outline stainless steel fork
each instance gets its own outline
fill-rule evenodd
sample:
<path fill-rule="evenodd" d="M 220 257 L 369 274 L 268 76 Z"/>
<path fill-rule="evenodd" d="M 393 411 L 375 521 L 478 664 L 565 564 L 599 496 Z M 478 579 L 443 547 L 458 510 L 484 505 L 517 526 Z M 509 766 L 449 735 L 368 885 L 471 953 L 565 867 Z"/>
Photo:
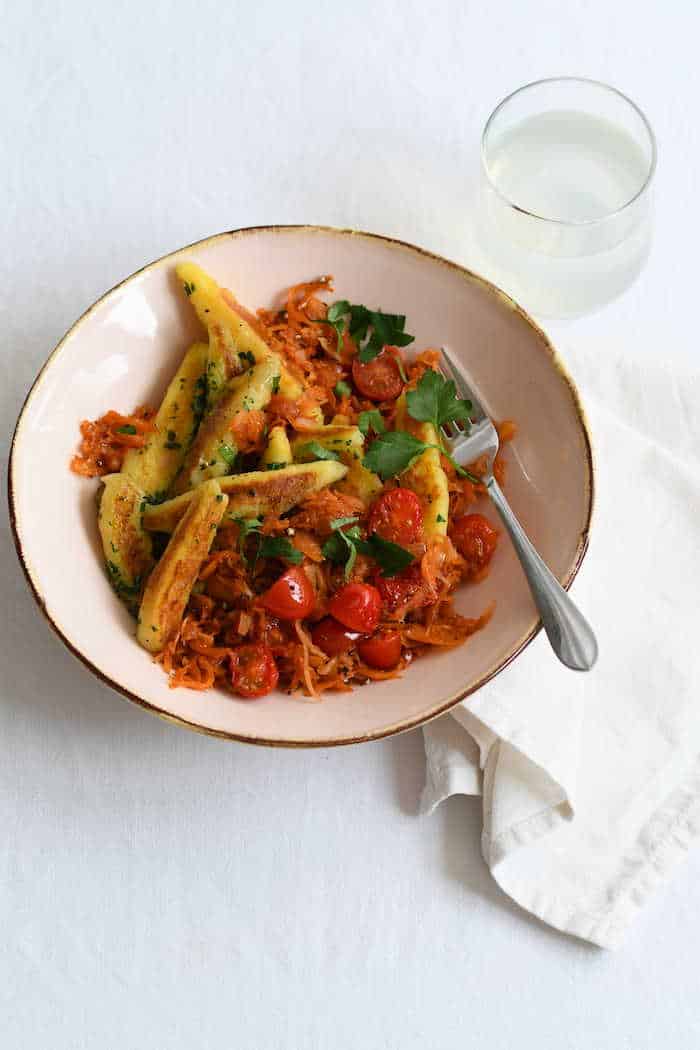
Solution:
<path fill-rule="evenodd" d="M 570 597 L 548 568 L 531 543 L 508 503 L 493 474 L 493 463 L 500 444 L 497 431 L 483 407 L 473 385 L 459 364 L 443 348 L 442 353 L 450 376 L 454 381 L 458 395 L 472 402 L 471 427 L 467 430 L 454 423 L 441 427 L 447 446 L 454 460 L 462 467 L 482 456 L 486 456 L 487 468 L 483 481 L 511 539 L 527 579 L 544 628 L 552 648 L 562 663 L 574 670 L 588 671 L 594 666 L 598 653 L 598 645 L 593 631 Z"/>

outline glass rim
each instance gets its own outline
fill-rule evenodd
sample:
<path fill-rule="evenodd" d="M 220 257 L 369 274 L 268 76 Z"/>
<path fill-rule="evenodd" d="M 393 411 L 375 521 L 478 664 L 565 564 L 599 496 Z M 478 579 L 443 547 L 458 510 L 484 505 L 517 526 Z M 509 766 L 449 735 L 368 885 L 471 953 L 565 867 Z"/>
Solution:
<path fill-rule="evenodd" d="M 482 169 L 493 191 L 512 209 L 531 218 L 562 227 L 571 227 L 600 225 L 621 214 L 638 200 L 647 190 L 655 173 L 657 162 L 657 146 L 656 137 L 650 122 L 643 110 L 627 95 L 608 83 L 591 78 L 575 76 L 555 76 L 535 80 L 520 86 L 503 98 L 492 111 L 484 126 L 481 137 L 481 161 Z M 511 199 L 501 190 L 492 177 L 486 158 L 486 138 L 495 119 L 502 109 L 514 98 L 527 90 L 547 84 L 574 83 L 593 85 L 619 97 L 639 116 L 648 136 L 651 150 L 651 155 L 647 173 L 639 189 L 625 202 L 617 208 L 598 218 L 577 220 L 558 219 L 554 217 L 540 214 L 524 207 Z"/>

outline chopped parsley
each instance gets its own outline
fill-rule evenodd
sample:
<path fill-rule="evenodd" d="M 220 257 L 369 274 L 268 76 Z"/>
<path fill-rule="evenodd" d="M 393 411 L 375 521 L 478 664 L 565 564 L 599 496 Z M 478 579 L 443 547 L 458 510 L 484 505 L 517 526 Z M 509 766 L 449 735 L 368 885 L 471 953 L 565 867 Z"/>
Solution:
<path fill-rule="evenodd" d="M 272 461 L 265 464 L 265 469 L 269 471 L 276 471 L 284 468 L 290 464 L 284 462 Z"/>
<path fill-rule="evenodd" d="M 184 291 L 188 297 L 195 292 L 196 288 L 195 284 L 184 281 Z"/>
<path fill-rule="evenodd" d="M 207 406 L 208 388 L 207 375 L 203 374 L 195 381 L 194 388 L 195 392 L 192 401 L 192 411 L 196 422 L 200 421 L 204 414 Z"/>
<path fill-rule="evenodd" d="M 119 597 L 127 600 L 138 596 L 140 590 L 142 579 L 141 575 L 136 576 L 132 584 L 127 582 L 119 566 L 109 559 L 106 563 L 107 575 L 114 590 Z"/>
<path fill-rule="evenodd" d="M 351 396 L 352 390 L 349 384 L 341 380 L 336 383 L 334 389 L 334 393 L 340 400 Z"/>
<path fill-rule="evenodd" d="M 242 362 L 247 362 L 250 367 L 255 366 L 255 358 L 253 352 L 249 351 L 239 351 L 238 355 Z"/>
<path fill-rule="evenodd" d="M 226 443 L 221 443 L 218 448 L 218 455 L 229 467 L 233 467 L 237 456 L 237 450 L 232 446 Z"/>
<path fill-rule="evenodd" d="M 272 378 L 271 389 L 273 395 L 278 393 L 280 385 L 281 375 L 277 375 Z"/>
<path fill-rule="evenodd" d="M 137 435 L 137 430 L 135 426 L 131 424 L 120 425 L 116 430 L 116 433 L 127 435 Z"/>

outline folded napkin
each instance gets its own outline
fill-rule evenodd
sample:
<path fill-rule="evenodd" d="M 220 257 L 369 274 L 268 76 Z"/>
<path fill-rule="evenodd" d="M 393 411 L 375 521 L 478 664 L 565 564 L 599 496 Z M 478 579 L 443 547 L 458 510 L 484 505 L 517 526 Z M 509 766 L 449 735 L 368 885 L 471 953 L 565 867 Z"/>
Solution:
<path fill-rule="evenodd" d="M 428 772 L 422 806 L 429 812 L 452 793 L 483 794 L 483 855 L 496 881 L 514 901 L 552 926 L 605 947 L 615 947 L 649 894 L 684 854 L 700 827 L 700 420 L 700 374 L 657 361 L 629 360 L 578 351 L 564 356 L 580 388 L 591 426 L 596 464 L 596 501 L 590 549 L 571 592 L 598 632 L 600 660 L 590 675 L 566 671 L 551 653 L 543 633 L 507 670 L 448 715 L 424 728 Z"/>

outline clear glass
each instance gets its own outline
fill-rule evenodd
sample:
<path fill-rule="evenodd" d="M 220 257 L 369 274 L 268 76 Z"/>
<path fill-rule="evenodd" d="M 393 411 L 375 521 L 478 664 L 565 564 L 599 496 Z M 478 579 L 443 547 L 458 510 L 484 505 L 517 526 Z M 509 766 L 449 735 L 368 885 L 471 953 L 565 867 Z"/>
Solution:
<path fill-rule="evenodd" d="M 651 184 L 656 164 L 656 143 L 650 124 L 640 109 L 622 93 L 600 82 L 567 76 L 525 85 L 502 101 L 489 118 L 482 135 L 482 171 L 477 230 L 481 248 L 488 261 L 488 274 L 528 310 L 546 317 L 574 317 L 590 312 L 620 295 L 637 277 L 648 256 L 651 238 Z"/>

